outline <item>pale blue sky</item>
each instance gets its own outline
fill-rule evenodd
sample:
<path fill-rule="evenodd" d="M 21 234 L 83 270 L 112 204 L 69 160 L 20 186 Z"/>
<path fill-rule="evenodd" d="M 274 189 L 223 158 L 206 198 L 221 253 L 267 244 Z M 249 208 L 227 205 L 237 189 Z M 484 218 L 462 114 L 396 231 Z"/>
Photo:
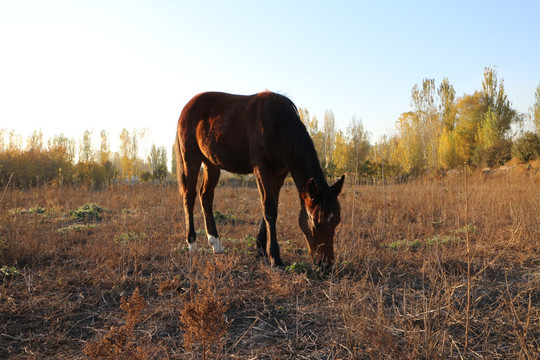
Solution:
<path fill-rule="evenodd" d="M 540 80 L 540 1 L 292 1 L 50 1 L 0 0 L 0 128 L 13 129 L 26 136 L 37 128 L 43 129 L 46 137 L 61 133 L 79 139 L 85 129 L 106 130 L 116 139 L 122 128 L 149 128 L 151 136 L 148 142 L 171 147 L 178 116 L 185 103 L 196 93 L 212 90 L 249 94 L 268 89 L 288 95 L 294 102 L 322 120 L 325 109 L 333 110 L 338 127 L 344 130 L 353 114 L 361 119 L 374 140 L 391 132 L 400 113 L 410 110 L 410 89 L 424 78 L 434 78 L 437 84 L 447 76 L 459 96 L 480 89 L 485 66 L 497 66 L 499 78 L 503 78 L 509 99 L 518 111 L 527 112 L 534 100 L 534 92 Z"/>

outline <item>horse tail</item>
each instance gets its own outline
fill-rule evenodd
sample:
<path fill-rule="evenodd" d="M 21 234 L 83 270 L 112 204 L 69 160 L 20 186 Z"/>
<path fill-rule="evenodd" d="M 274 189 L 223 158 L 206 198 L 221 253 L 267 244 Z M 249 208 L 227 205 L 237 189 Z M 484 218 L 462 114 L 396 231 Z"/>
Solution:
<path fill-rule="evenodd" d="M 179 143 L 178 132 L 175 137 L 174 147 L 173 145 L 176 161 L 176 171 L 177 181 L 179 186 L 179 190 L 182 195 L 186 193 L 186 182 L 184 170 L 184 165 L 183 154 Z"/>

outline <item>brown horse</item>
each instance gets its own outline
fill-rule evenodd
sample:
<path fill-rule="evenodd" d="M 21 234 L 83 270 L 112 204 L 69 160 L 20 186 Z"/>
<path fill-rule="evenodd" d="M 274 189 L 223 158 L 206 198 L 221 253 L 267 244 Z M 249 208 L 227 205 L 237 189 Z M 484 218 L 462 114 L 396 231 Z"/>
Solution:
<path fill-rule="evenodd" d="M 204 168 L 200 197 L 208 239 L 215 252 L 222 252 L 212 208 L 214 193 L 220 174 L 220 169 L 235 173 L 246 174 L 253 172 L 259 189 L 263 210 L 263 217 L 257 239 L 258 257 L 270 257 L 272 266 L 283 266 L 276 237 L 276 224 L 279 192 L 288 173 L 290 172 L 298 190 L 301 206 L 299 220 L 300 227 L 305 235 L 313 262 L 327 267 L 334 261 L 333 238 L 335 229 L 340 221 L 340 207 L 337 197 L 342 188 L 344 176 L 332 186 L 327 185 L 313 143 L 299 117 L 296 106 L 287 97 L 271 92 L 264 92 L 249 96 L 243 96 L 209 91 L 195 96 L 184 108 L 179 118 L 175 148 L 177 161 L 177 173 L 180 192 L 183 196 L 186 219 L 187 241 L 192 251 L 196 237 L 193 214 L 198 176 L 202 163 Z"/>

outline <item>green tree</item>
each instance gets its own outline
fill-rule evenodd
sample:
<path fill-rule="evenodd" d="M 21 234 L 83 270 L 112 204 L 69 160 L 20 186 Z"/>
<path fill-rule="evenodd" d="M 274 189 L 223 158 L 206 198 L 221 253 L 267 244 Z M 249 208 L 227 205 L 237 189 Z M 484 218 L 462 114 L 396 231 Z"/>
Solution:
<path fill-rule="evenodd" d="M 152 144 L 152 145 L 149 156 L 148 155 L 148 160 L 152 172 L 155 170 L 160 163 L 161 157 L 161 149 L 159 148 L 154 144 Z"/>
<path fill-rule="evenodd" d="M 0 153 L 4 151 L 6 148 L 5 134 L 7 133 L 7 130 L 3 128 L 1 129 L 0 130 Z"/>
<path fill-rule="evenodd" d="M 324 141 L 323 136 L 323 132 L 319 129 L 317 117 L 314 116 L 311 118 L 308 110 L 304 108 L 299 108 L 299 116 L 306 128 L 314 144 L 314 146 L 319 156 L 321 162 L 324 160 L 320 157 L 324 155 L 324 147 L 323 145 Z"/>
<path fill-rule="evenodd" d="M 42 130 L 38 130 L 40 131 L 35 130 L 29 137 L 28 140 L 28 150 L 33 151 L 40 152 L 44 150 L 43 134 Z"/>
<path fill-rule="evenodd" d="M 321 160 L 323 164 L 323 169 L 328 177 L 333 177 L 335 170 L 334 155 L 336 134 L 335 121 L 334 113 L 330 110 L 327 109 L 324 115 L 322 136 L 323 144 L 323 151 Z"/>
<path fill-rule="evenodd" d="M 379 141 L 372 146 L 370 151 L 369 160 L 362 164 L 359 171 L 360 175 L 369 174 L 373 180 L 378 179 L 398 178 L 404 175 L 404 171 L 409 174 L 410 172 L 404 170 L 399 160 L 396 160 L 397 156 L 400 152 L 398 145 L 398 136 L 394 136 L 390 137 L 386 136 L 382 136 Z"/>
<path fill-rule="evenodd" d="M 416 118 L 417 130 L 421 138 L 423 155 L 427 167 L 434 169 L 438 166 L 437 154 L 438 146 L 438 140 L 443 128 L 442 123 L 437 111 L 436 100 L 436 89 L 434 79 L 424 79 L 420 89 L 417 84 L 413 88 L 411 93 L 414 112 Z"/>
<path fill-rule="evenodd" d="M 177 169 L 176 156 L 175 145 L 173 145 L 172 150 L 171 170 L 171 174 L 176 178 Z"/>
<path fill-rule="evenodd" d="M 101 141 L 100 146 L 99 156 L 99 160 L 102 165 L 110 161 L 111 154 L 110 149 L 108 137 L 108 133 L 104 130 L 102 130 L 100 134 Z"/>
<path fill-rule="evenodd" d="M 49 151 L 54 157 L 59 158 L 66 162 L 74 164 L 76 155 L 76 143 L 74 139 L 70 139 L 62 133 L 59 135 L 55 135 L 52 140 L 49 139 L 48 143 L 48 147 Z"/>
<path fill-rule="evenodd" d="M 498 141 L 502 140 L 502 135 L 499 130 L 499 125 L 497 116 L 494 112 L 490 106 L 487 111 L 483 114 L 482 118 L 478 132 L 478 137 L 479 143 L 484 150 L 489 148 Z"/>
<path fill-rule="evenodd" d="M 135 129 L 130 133 L 125 127 L 120 134 L 120 153 L 121 173 L 123 179 L 131 179 L 140 173 L 140 170 L 144 165 L 139 156 L 139 142 L 145 135 L 145 131 L 139 131 Z"/>
<path fill-rule="evenodd" d="M 456 167 L 458 164 L 457 158 L 456 147 L 454 139 L 454 131 L 444 128 L 439 140 L 438 155 L 439 159 L 439 163 L 443 169 L 450 169 Z"/>
<path fill-rule="evenodd" d="M 167 159 L 167 155 L 165 147 L 161 146 L 162 147 L 157 147 L 154 143 L 151 148 L 150 153 L 147 160 L 150 165 L 151 171 L 154 172 L 154 171 L 158 166 L 163 165 L 166 169 Z"/>
<path fill-rule="evenodd" d="M 423 171 L 426 166 L 426 162 L 424 144 L 424 138 L 421 136 L 423 131 L 418 116 L 413 112 L 408 112 L 401 114 L 396 124 L 396 129 L 397 133 L 395 141 L 395 153 L 393 156 L 394 160 L 400 163 L 406 173 L 418 173 Z"/>
<path fill-rule="evenodd" d="M 92 145 L 92 132 L 88 130 L 85 130 L 84 134 L 83 132 L 83 137 L 80 144 L 79 157 L 79 161 L 83 163 L 88 163 L 94 160 L 94 155 Z"/>
<path fill-rule="evenodd" d="M 470 162 L 477 147 L 478 137 L 478 131 L 485 112 L 487 110 L 485 104 L 481 101 L 482 93 L 477 91 L 472 95 L 465 95 L 458 100 L 456 106 L 457 116 L 458 120 L 457 120 L 453 135 L 454 144 L 456 148 L 457 163 L 456 166 L 463 164 L 463 162 Z"/>
<path fill-rule="evenodd" d="M 532 108 L 533 118 L 537 136 L 540 136 L 540 84 L 538 84 L 538 85 L 535 92 L 535 101 Z"/>
<path fill-rule="evenodd" d="M 141 182 L 145 183 L 145 184 L 149 182 L 152 178 L 152 174 L 151 173 L 147 171 L 143 171 L 140 175 L 140 178 Z"/>
<path fill-rule="evenodd" d="M 512 154 L 517 158 L 523 162 L 527 162 L 535 159 L 540 156 L 540 137 L 535 133 L 527 132 L 520 138 L 515 141 L 512 148 Z"/>
<path fill-rule="evenodd" d="M 103 165 L 102 163 L 103 169 L 104 167 L 106 181 L 107 185 L 110 185 L 117 175 L 117 171 L 112 162 L 113 161 L 107 160 Z"/>
<path fill-rule="evenodd" d="M 347 127 L 347 135 L 346 139 L 347 143 L 347 149 L 344 170 L 347 172 L 356 172 L 360 163 L 365 162 L 369 154 L 371 145 L 369 139 L 369 134 L 364 128 L 362 121 L 355 116 L 353 116 L 350 121 Z"/>
<path fill-rule="evenodd" d="M 17 152 L 22 150 L 22 144 L 23 142 L 22 137 L 13 130 L 11 130 L 8 135 L 9 141 L 8 150 L 11 152 Z"/>
<path fill-rule="evenodd" d="M 298 113 L 301 120 L 308 131 L 309 133 L 311 122 L 310 115 L 308 110 L 304 108 L 298 108 Z"/>
<path fill-rule="evenodd" d="M 501 140 L 505 138 L 517 113 L 511 106 L 504 88 L 504 79 L 498 80 L 496 68 L 491 68 L 487 67 L 484 71 L 484 78 L 482 84 L 482 101 L 485 107 L 485 117 L 483 126 L 493 127 L 489 131 L 493 132 L 497 140 Z M 487 148 L 493 144 L 483 144 Z"/>
<path fill-rule="evenodd" d="M 123 128 L 120 137 L 120 153 L 121 171 L 121 175 L 124 180 L 132 177 L 134 173 L 133 170 L 133 166 L 131 157 L 132 139 L 133 139 L 129 132 L 126 128 Z"/>
<path fill-rule="evenodd" d="M 154 179 L 159 180 L 160 184 L 165 179 L 168 173 L 166 165 L 167 164 L 161 163 L 156 166 L 157 167 L 153 170 L 153 174 L 152 174 Z"/>
<path fill-rule="evenodd" d="M 349 172 L 348 165 L 348 160 L 349 144 L 346 137 L 341 130 L 337 130 L 335 138 L 335 143 L 334 160 L 336 168 L 336 172 L 341 173 Z"/>
<path fill-rule="evenodd" d="M 495 143 L 489 148 L 486 151 L 486 166 L 493 167 L 498 165 L 502 165 L 512 159 L 512 141 L 509 139 L 505 140 L 500 140 Z"/>
<path fill-rule="evenodd" d="M 456 122 L 456 116 L 455 91 L 452 85 L 450 84 L 448 79 L 444 78 L 440 85 L 438 89 L 438 95 L 440 100 L 439 111 L 444 128 L 450 131 L 454 129 Z"/>

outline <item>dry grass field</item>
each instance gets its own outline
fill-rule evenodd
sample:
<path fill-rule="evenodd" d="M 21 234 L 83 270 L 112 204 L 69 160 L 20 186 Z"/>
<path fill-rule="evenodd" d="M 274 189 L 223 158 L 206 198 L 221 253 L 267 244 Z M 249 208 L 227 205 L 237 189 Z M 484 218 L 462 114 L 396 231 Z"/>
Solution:
<path fill-rule="evenodd" d="M 176 187 L 144 186 L 117 186 L 104 190 L 51 186 L 27 190 L 7 189 L 0 202 L 0 358 L 48 359 L 107 358 L 132 359 L 539 359 L 540 348 L 540 177 L 526 172 L 491 176 L 457 174 L 440 180 L 426 179 L 399 185 L 352 185 L 350 178 L 341 196 L 342 222 L 337 230 L 335 243 L 337 263 L 331 272 L 321 273 L 312 266 L 298 224 L 299 199 L 294 187 L 283 187 L 279 206 L 278 233 L 283 260 L 290 266 L 277 270 L 255 259 L 255 237 L 262 214 L 256 188 L 217 187 L 215 207 L 221 214 L 220 234 L 227 253 L 213 255 L 206 242 L 200 209 L 196 209 L 200 251 L 192 255 L 185 250 L 183 214 Z"/>

